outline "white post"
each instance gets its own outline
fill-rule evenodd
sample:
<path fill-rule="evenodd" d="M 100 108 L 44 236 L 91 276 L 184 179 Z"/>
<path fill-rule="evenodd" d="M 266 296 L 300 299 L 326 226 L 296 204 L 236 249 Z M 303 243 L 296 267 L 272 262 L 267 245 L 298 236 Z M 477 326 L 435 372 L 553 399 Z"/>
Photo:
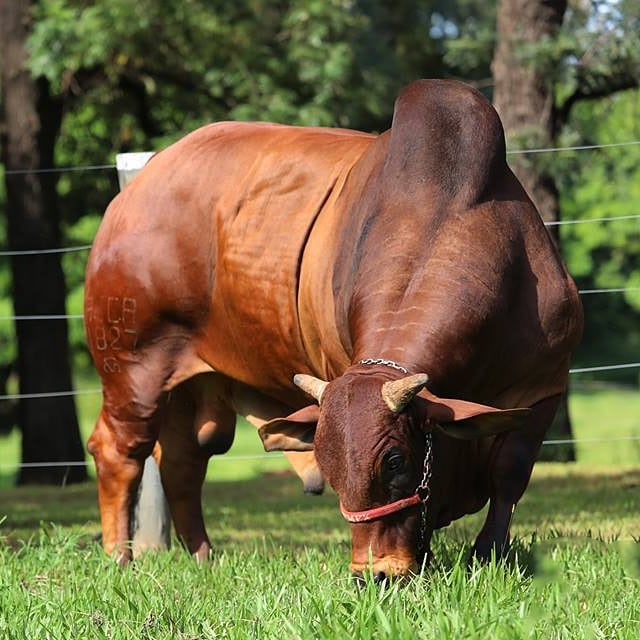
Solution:
<path fill-rule="evenodd" d="M 149 550 L 168 549 L 170 545 L 170 536 L 171 524 L 168 506 L 162 487 L 159 470 L 154 458 L 149 456 L 145 462 L 142 478 L 133 512 L 132 525 L 132 548 L 134 557 L 138 557 L 143 551 Z M 116 164 L 120 189 L 124 188 L 151 158 L 153 152 L 120 153 L 116 157 Z"/>
<path fill-rule="evenodd" d="M 116 165 L 120 189 L 121 191 L 144 166 L 154 154 L 154 152 L 132 152 L 130 153 L 122 153 L 116 155 Z"/>
<path fill-rule="evenodd" d="M 146 459 L 132 519 L 132 550 L 134 558 L 139 557 L 143 551 L 168 549 L 170 545 L 171 520 L 168 505 L 163 490 L 159 470 L 154 458 L 151 456 Z"/>

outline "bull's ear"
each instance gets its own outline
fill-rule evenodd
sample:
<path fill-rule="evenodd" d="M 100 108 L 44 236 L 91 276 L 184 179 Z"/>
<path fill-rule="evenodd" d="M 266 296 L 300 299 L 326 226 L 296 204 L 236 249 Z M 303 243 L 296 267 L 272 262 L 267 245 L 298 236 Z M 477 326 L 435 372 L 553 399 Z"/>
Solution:
<path fill-rule="evenodd" d="M 528 408 L 500 409 L 471 402 L 454 399 L 439 398 L 425 389 L 420 392 L 419 396 L 426 401 L 426 414 L 428 419 L 436 423 L 445 434 L 461 439 L 472 439 L 496 435 L 503 432 L 520 429 L 525 425 L 531 410 Z"/>
<path fill-rule="evenodd" d="M 266 451 L 313 451 L 313 441 L 319 415 L 319 406 L 314 404 L 299 410 L 285 418 L 275 418 L 260 427 L 258 432 Z"/>

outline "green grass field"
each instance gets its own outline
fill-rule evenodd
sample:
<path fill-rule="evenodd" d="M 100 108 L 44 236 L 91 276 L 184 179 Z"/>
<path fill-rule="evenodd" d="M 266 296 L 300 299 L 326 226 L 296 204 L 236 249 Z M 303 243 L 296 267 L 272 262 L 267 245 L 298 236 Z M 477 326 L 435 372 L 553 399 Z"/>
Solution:
<path fill-rule="evenodd" d="M 538 464 L 528 491 L 516 511 L 513 525 L 514 543 L 510 562 L 466 570 L 466 557 L 484 513 L 466 517 L 434 535 L 435 563 L 421 576 L 404 586 L 367 584 L 358 590 L 348 576 L 349 530 L 338 511 L 336 496 L 307 497 L 279 454 L 263 457 L 256 433 L 242 423 L 231 453 L 213 460 L 205 490 L 205 518 L 215 550 L 213 562 L 197 566 L 177 544 L 167 552 L 145 556 L 123 571 L 106 558 L 93 538 L 99 531 L 95 486 L 0 488 L 0 634 L 0 638 L 279 638 L 640 638 L 640 453 L 638 440 L 600 440 L 640 436 L 640 397 L 636 390 L 594 389 L 575 392 L 570 403 L 577 437 L 589 441 L 579 446 L 577 464 Z M 96 397 L 81 396 L 83 431 L 89 428 L 88 412 L 96 410 Z M 17 443 L 10 449 L 1 441 L 2 461 L 17 453 Z"/>

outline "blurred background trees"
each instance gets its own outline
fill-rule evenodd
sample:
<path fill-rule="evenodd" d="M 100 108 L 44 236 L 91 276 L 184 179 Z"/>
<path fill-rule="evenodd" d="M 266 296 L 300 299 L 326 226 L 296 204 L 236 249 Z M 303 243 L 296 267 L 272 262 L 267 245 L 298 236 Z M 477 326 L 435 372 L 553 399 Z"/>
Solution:
<path fill-rule="evenodd" d="M 118 151 L 158 149 L 200 125 L 216 120 L 251 119 L 382 131 L 388 127 L 399 88 L 418 77 L 456 78 L 472 83 L 494 101 L 504 121 L 510 149 L 619 142 L 639 140 L 640 17 L 637 2 L 630 0 L 397 0 L 392 3 L 374 0 L 112 0 L 24 0 L 3 4 L 0 62 L 3 72 L 3 162 L 6 169 L 109 165 Z M 640 149 L 639 145 L 591 151 L 509 156 L 545 219 L 574 219 L 640 213 Z M 118 188 L 114 169 L 20 175 L 22 196 L 11 199 L 11 172 L 4 176 L 9 191 L 0 193 L 0 239 L 5 247 L 37 248 L 90 244 L 105 207 Z M 640 286 L 640 224 L 630 222 L 560 226 L 559 238 L 565 258 L 581 289 Z M 77 385 L 92 377 L 81 322 L 70 320 L 68 330 L 70 349 L 66 358 L 66 331 L 54 334 L 52 323 L 33 323 L 48 335 L 26 366 L 17 356 L 26 349 L 10 322 L 0 320 L 0 365 L 16 364 L 8 385 L 21 390 L 56 390 L 64 385 L 64 361 L 72 360 Z M 576 366 L 634 361 L 640 352 L 640 295 L 630 290 L 621 294 L 584 296 L 587 321 L 585 339 L 575 358 Z M 64 280 L 44 285 L 54 298 L 43 297 L 40 278 L 32 275 L 24 280 L 0 257 L 0 314 L 61 313 L 60 300 L 71 314 L 81 313 L 85 252 L 62 255 Z M 36 157 L 10 156 L 12 77 L 10 44 L 17 28 L 8 21 L 8 5 L 22 5 L 29 20 L 23 22 L 27 74 L 20 77 L 34 89 L 25 108 L 40 116 L 33 124 Z M 77 424 L 62 399 L 54 399 L 39 412 L 37 433 L 50 435 L 34 437 L 27 408 L 19 414 L 26 460 L 77 459 Z M 42 217 L 51 233 L 41 237 L 27 224 L 28 210 L 19 197 L 42 190 Z M 637 369 L 608 373 L 607 380 L 637 385 Z M 59 475 L 28 472 L 21 481 L 59 481 Z M 67 450 L 52 451 L 51 436 L 67 443 Z M 55 273 L 56 265 L 38 267 L 40 273 Z M 55 356 L 46 355 L 52 343 L 60 345 Z M 16 215 L 18 226 L 7 222 Z"/>

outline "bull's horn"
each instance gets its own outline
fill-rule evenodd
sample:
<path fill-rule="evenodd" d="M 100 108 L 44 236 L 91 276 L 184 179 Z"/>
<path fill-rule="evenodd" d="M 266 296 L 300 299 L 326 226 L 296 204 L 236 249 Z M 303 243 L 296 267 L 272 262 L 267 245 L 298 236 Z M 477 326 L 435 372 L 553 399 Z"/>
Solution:
<path fill-rule="evenodd" d="M 382 386 L 382 397 L 386 404 L 393 413 L 400 413 L 422 388 L 424 388 L 428 381 L 428 374 L 421 373 L 402 378 L 398 380 L 385 382 Z"/>
<path fill-rule="evenodd" d="M 301 389 L 314 398 L 320 403 L 323 394 L 326 387 L 329 383 L 318 378 L 305 374 L 295 374 L 293 380 L 294 384 L 301 388 Z"/>

